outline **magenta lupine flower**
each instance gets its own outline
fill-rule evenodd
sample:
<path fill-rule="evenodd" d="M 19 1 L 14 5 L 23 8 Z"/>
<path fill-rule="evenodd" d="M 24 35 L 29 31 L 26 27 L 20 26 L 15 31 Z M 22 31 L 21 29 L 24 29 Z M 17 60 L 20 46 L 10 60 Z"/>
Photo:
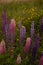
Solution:
<path fill-rule="evenodd" d="M 26 43 L 24 47 L 24 53 L 27 55 L 29 52 L 31 44 L 31 38 L 29 36 L 26 41 Z"/>
<path fill-rule="evenodd" d="M 22 24 L 20 20 L 18 23 L 18 27 L 19 31 L 22 26 Z"/>
<path fill-rule="evenodd" d="M 43 54 L 40 58 L 39 63 L 38 65 L 43 65 Z"/>
<path fill-rule="evenodd" d="M 5 53 L 6 49 L 5 42 L 2 38 L 2 40 L 0 44 L 0 54 L 1 54 Z"/>
<path fill-rule="evenodd" d="M 23 25 L 20 29 L 20 45 L 22 45 L 26 34 L 26 29 Z"/>
<path fill-rule="evenodd" d="M 6 18 L 6 10 L 4 10 L 2 14 L 2 35 L 5 35 L 5 30 Z"/>
<path fill-rule="evenodd" d="M 22 62 L 21 58 L 20 53 L 17 57 L 16 63 L 19 64 L 21 64 L 21 60 Z"/>
<path fill-rule="evenodd" d="M 16 24 L 14 19 L 11 19 L 11 22 L 9 26 L 9 30 L 10 40 L 11 45 L 10 43 L 11 47 L 10 48 L 10 57 L 13 58 L 14 56 L 13 52 L 14 50 L 14 42 L 15 38 L 14 40 L 15 32 Z"/>
<path fill-rule="evenodd" d="M 14 36 L 16 25 L 15 20 L 13 19 L 11 19 L 11 22 L 9 26 L 9 31 L 10 35 L 11 43 L 14 43 Z"/>
<path fill-rule="evenodd" d="M 40 30 L 39 28 L 40 35 L 42 35 L 43 29 L 43 16 L 40 22 Z"/>
<path fill-rule="evenodd" d="M 38 33 L 34 41 L 34 46 L 32 52 L 32 53 L 31 63 L 34 63 L 35 58 L 37 51 L 40 41 L 40 38 L 39 33 Z"/>
<path fill-rule="evenodd" d="M 34 22 L 33 20 L 31 24 L 31 28 L 30 33 L 32 39 L 34 36 Z"/>

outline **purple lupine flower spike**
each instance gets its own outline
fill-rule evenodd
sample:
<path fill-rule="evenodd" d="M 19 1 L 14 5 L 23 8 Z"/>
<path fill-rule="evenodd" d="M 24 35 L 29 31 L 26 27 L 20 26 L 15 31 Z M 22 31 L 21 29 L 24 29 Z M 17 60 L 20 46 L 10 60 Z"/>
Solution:
<path fill-rule="evenodd" d="M 20 30 L 20 44 L 21 46 L 23 42 L 26 34 L 26 29 L 23 25 L 22 28 Z"/>
<path fill-rule="evenodd" d="M 7 18 L 7 23 L 6 21 L 5 29 L 6 41 L 6 46 L 8 49 L 8 43 L 10 42 L 9 38 L 10 40 L 9 32 L 9 28 L 10 20 L 11 19 Z"/>
<path fill-rule="evenodd" d="M 30 33 L 32 39 L 34 35 L 34 21 L 32 21 L 31 26 L 31 30 Z"/>
<path fill-rule="evenodd" d="M 43 16 L 41 19 L 40 26 L 40 30 L 39 28 L 40 35 L 42 35 L 43 29 Z"/>
<path fill-rule="evenodd" d="M 6 10 L 4 10 L 2 14 L 2 33 L 3 37 L 5 34 L 5 30 L 6 18 Z"/>
<path fill-rule="evenodd" d="M 39 64 L 37 65 L 43 65 L 43 55 L 42 53 L 39 61 Z"/>
<path fill-rule="evenodd" d="M 40 37 L 39 33 L 38 33 L 34 41 L 34 46 L 32 52 L 31 64 L 32 63 L 34 63 L 35 58 L 37 51 L 40 41 Z"/>
<path fill-rule="evenodd" d="M 18 23 L 18 27 L 19 31 L 22 26 L 22 24 L 20 20 Z"/>

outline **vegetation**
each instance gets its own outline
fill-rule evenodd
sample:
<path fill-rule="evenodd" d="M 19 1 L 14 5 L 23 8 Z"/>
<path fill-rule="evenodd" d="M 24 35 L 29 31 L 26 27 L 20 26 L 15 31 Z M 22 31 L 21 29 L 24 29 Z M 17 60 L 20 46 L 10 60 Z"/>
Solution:
<path fill-rule="evenodd" d="M 2 12 L 5 8 L 7 12 L 7 16 L 11 19 L 14 18 L 16 21 L 17 26 L 18 24 L 19 19 L 21 22 L 22 20 L 22 24 L 26 27 L 26 37 L 30 36 L 30 26 L 32 21 L 35 21 L 35 35 L 36 35 L 38 31 L 39 33 L 39 25 L 41 21 L 40 20 L 43 15 L 43 3 L 40 5 L 39 1 L 36 2 L 32 3 L 34 2 L 23 3 L 25 2 L 21 3 L 22 2 L 18 3 L 20 2 L 16 3 L 4 4 L 0 4 L 0 41 L 2 40 L 2 34 L 1 36 L 2 30 L 1 29 L 2 29 L 1 25 L 2 21 L 1 23 L 2 19 L 1 20 L 2 15 Z M 14 58 L 13 59 L 9 57 L 9 54 L 7 50 L 6 53 L 2 55 L 0 55 L 0 65 L 17 65 L 19 64 L 16 64 L 16 60 L 18 53 L 21 53 L 22 59 L 22 63 L 20 65 L 32 65 L 30 64 L 29 64 L 31 55 L 31 52 L 28 53 L 28 57 L 26 58 L 25 58 L 23 53 L 23 49 L 21 48 L 19 52 L 19 44 L 18 46 L 19 40 L 18 42 L 19 38 L 18 33 L 18 29 L 16 26 L 16 36 L 15 40 L 16 38 L 15 43 L 16 49 L 14 51 Z M 37 53 L 34 65 L 38 65 L 38 59 L 40 55 L 40 54 L 43 50 L 43 33 L 42 35 L 39 47 Z"/>

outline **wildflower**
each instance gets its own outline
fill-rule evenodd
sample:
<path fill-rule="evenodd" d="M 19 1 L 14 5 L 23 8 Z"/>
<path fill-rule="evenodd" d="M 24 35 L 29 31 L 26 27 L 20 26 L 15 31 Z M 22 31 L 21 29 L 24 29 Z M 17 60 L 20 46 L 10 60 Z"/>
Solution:
<path fill-rule="evenodd" d="M 9 28 L 10 20 L 11 19 L 7 18 L 7 23 L 6 21 L 5 29 L 6 41 L 6 47 L 8 47 L 8 44 L 10 40 L 9 32 Z"/>
<path fill-rule="evenodd" d="M 23 25 L 22 28 L 20 30 L 20 45 L 22 45 L 24 39 L 26 34 L 26 29 Z"/>
<path fill-rule="evenodd" d="M 26 43 L 24 47 L 24 53 L 27 55 L 30 49 L 31 42 L 31 38 L 29 38 L 31 37 L 27 38 Z"/>
<path fill-rule="evenodd" d="M 0 44 L 0 54 L 1 54 L 5 53 L 6 47 L 5 46 L 5 42 L 2 38 L 2 40 Z"/>
<path fill-rule="evenodd" d="M 15 20 L 13 19 L 11 19 L 11 22 L 9 26 L 9 30 L 11 42 L 15 43 L 14 42 L 14 36 L 16 25 Z"/>
<path fill-rule="evenodd" d="M 14 52 L 13 54 L 14 48 L 14 42 L 15 38 L 14 40 L 15 34 L 15 32 L 16 24 L 14 19 L 11 19 L 11 22 L 9 26 L 9 31 L 10 41 L 11 45 L 10 43 L 11 47 L 10 45 L 10 51 L 9 49 L 10 53 L 10 57 L 13 58 L 14 56 Z"/>
<path fill-rule="evenodd" d="M 17 57 L 16 63 L 19 64 L 21 64 L 21 60 L 22 62 L 21 58 L 20 53 Z"/>
<path fill-rule="evenodd" d="M 32 52 L 32 53 L 31 63 L 34 63 L 35 58 L 37 51 L 40 41 L 40 38 L 39 33 L 38 33 L 34 41 L 34 46 Z"/>
<path fill-rule="evenodd" d="M 6 18 L 6 10 L 4 10 L 2 14 L 2 35 L 5 35 L 5 30 Z"/>

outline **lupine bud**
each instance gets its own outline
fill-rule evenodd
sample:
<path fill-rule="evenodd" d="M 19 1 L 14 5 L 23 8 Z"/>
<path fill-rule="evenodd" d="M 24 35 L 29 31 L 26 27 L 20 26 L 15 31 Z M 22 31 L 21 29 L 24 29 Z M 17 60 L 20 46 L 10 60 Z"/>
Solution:
<path fill-rule="evenodd" d="M 21 58 L 20 53 L 17 57 L 16 63 L 19 64 L 21 64 Z"/>
<path fill-rule="evenodd" d="M 40 30 L 39 28 L 40 36 L 42 34 L 43 30 L 43 16 L 40 23 Z"/>
<path fill-rule="evenodd" d="M 30 33 L 32 39 L 34 35 L 34 21 L 32 21 L 31 26 L 31 30 Z"/>
<path fill-rule="evenodd" d="M 4 10 L 2 14 L 2 35 L 5 35 L 5 30 L 6 18 L 6 10 Z"/>
<path fill-rule="evenodd" d="M 18 29 L 20 30 L 22 26 L 22 24 L 20 20 L 18 23 Z"/>
<path fill-rule="evenodd" d="M 20 44 L 21 46 L 23 42 L 26 34 L 26 29 L 23 25 L 22 28 L 20 30 Z"/>
<path fill-rule="evenodd" d="M 14 35 L 16 24 L 14 19 L 11 19 L 11 22 L 9 26 L 9 30 L 11 41 L 13 44 L 14 42 Z"/>
<path fill-rule="evenodd" d="M 39 63 L 39 65 L 43 65 L 43 54 L 40 58 Z"/>
<path fill-rule="evenodd" d="M 40 38 L 39 33 L 38 33 L 34 41 L 34 46 L 32 52 L 32 53 L 31 63 L 34 63 L 35 58 L 37 51 L 40 41 Z"/>
<path fill-rule="evenodd" d="M 29 53 L 31 42 L 31 38 L 29 38 L 31 37 L 27 38 L 26 43 L 24 47 L 24 53 L 27 55 Z"/>
<path fill-rule="evenodd" d="M 0 44 L 0 54 L 1 54 L 5 53 L 6 49 L 4 40 L 2 39 L 1 43 Z"/>

